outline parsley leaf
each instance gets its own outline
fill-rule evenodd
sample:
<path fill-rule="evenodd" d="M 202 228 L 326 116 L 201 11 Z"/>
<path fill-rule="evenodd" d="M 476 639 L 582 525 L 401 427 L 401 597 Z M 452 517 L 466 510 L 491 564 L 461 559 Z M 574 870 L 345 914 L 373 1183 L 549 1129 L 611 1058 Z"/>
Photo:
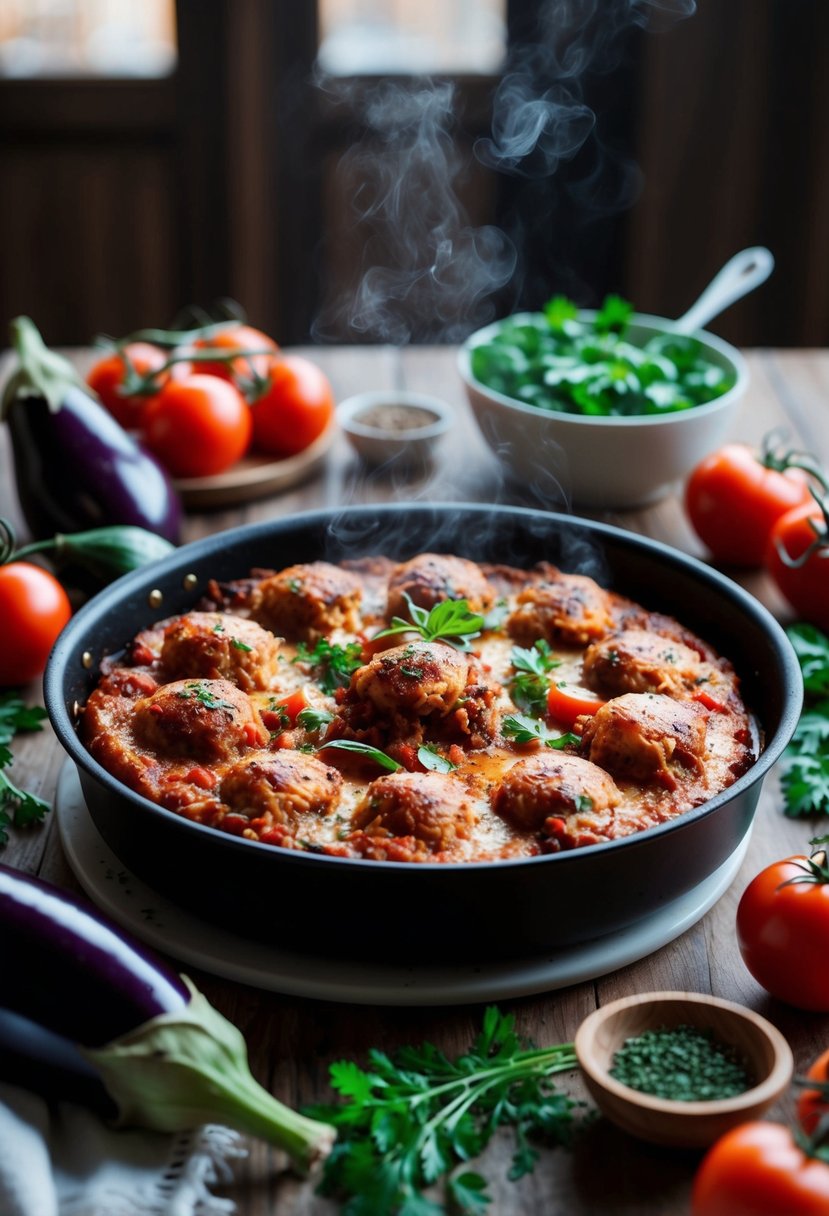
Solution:
<path fill-rule="evenodd" d="M 519 744 L 524 744 L 536 741 L 552 749 L 562 749 L 567 746 L 579 744 L 580 740 L 578 736 L 570 732 L 559 734 L 549 731 L 543 721 L 529 718 L 524 714 L 506 716 L 502 722 L 502 732 L 505 737 Z"/>
<path fill-rule="evenodd" d="M 408 594 L 404 592 L 410 615 L 410 621 L 394 616 L 390 626 L 376 634 L 375 639 L 410 632 L 418 632 L 426 642 L 442 640 L 464 651 L 470 650 L 470 640 L 478 637 L 484 625 L 484 617 L 479 614 L 470 612 L 467 599 L 447 599 L 436 604 L 429 611 L 413 603 Z"/>
<path fill-rule="evenodd" d="M 428 1042 L 401 1050 L 393 1057 L 372 1049 L 364 1070 L 348 1060 L 335 1063 L 330 1068 L 331 1083 L 342 1099 L 336 1104 L 317 1106 L 304 1112 L 338 1127 L 338 1139 L 324 1167 L 322 1192 L 346 1200 L 345 1211 L 366 1216 L 442 1216 L 447 1210 L 482 1216 L 492 1203 L 484 1177 L 472 1170 L 452 1175 L 455 1166 L 481 1154 L 499 1127 L 511 1128 L 515 1139 L 515 1153 L 509 1175 L 513 1180 L 531 1171 L 539 1154 L 529 1141 L 540 1136 L 554 1144 L 570 1143 L 577 1104 L 553 1085 L 551 1076 L 577 1067 L 572 1043 L 536 1050 L 515 1033 L 514 1018 L 491 1006 L 485 1011 L 483 1028 L 468 1051 L 454 1060 Z M 426 1198 L 423 1188 L 444 1182 L 444 1200 Z"/>
<path fill-rule="evenodd" d="M 317 749 L 320 751 L 333 748 L 361 754 L 372 760 L 385 770 L 392 772 L 399 770 L 402 766 L 384 752 L 372 746 L 358 741 L 343 739 L 339 739 L 324 743 Z"/>
<path fill-rule="evenodd" d="M 333 715 L 330 711 L 313 707 L 307 707 L 298 713 L 297 720 L 304 728 L 310 732 L 321 730 L 333 720 Z"/>
<path fill-rule="evenodd" d="M 444 773 L 453 772 L 457 767 L 451 760 L 440 752 L 431 744 L 422 744 L 418 749 L 417 755 L 420 762 L 426 770 Z"/>
<path fill-rule="evenodd" d="M 348 687 L 352 675 L 362 664 L 362 646 L 357 642 L 347 643 L 345 647 L 332 643 L 323 638 L 311 649 L 304 643 L 298 644 L 296 657 L 291 662 L 309 664 L 322 690 L 328 694 L 332 693 L 339 687 Z"/>
<path fill-rule="evenodd" d="M 510 691 L 513 699 L 518 708 L 540 717 L 546 712 L 547 696 L 549 689 L 548 672 L 560 665 L 560 661 L 552 657 L 549 644 L 544 639 L 538 639 L 531 648 L 513 647 L 511 657 L 512 664 L 517 673 L 510 683 Z"/>
<path fill-rule="evenodd" d="M 49 804 L 33 794 L 18 787 L 4 770 L 11 765 L 13 758 L 9 745 L 17 732 L 42 730 L 41 723 L 46 716 L 45 710 L 37 706 L 27 706 L 17 692 L 0 692 L 0 847 L 8 842 L 8 827 L 25 827 L 42 820 L 50 808 Z"/>
<path fill-rule="evenodd" d="M 780 761 L 780 776 L 785 814 L 792 817 L 829 813 L 829 694 L 829 637 L 812 625 L 796 624 L 786 630 L 796 652 L 803 676 L 805 692 L 804 708 L 792 738 Z"/>

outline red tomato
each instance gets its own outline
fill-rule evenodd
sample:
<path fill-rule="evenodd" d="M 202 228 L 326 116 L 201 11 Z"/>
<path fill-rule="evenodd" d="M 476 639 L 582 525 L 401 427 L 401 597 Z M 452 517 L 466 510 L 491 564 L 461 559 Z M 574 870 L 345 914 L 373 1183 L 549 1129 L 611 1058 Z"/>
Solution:
<path fill-rule="evenodd" d="M 821 1083 L 823 1089 L 804 1087 L 800 1092 L 797 1103 L 797 1114 L 798 1120 L 805 1133 L 810 1136 L 814 1134 L 819 1123 L 829 1124 L 829 1048 L 812 1063 L 806 1074 L 809 1080 Z"/>
<path fill-rule="evenodd" d="M 183 478 L 209 476 L 221 473 L 239 460 L 248 449 L 251 433 L 250 408 L 234 385 L 217 377 L 197 374 L 170 381 L 148 405 L 143 419 L 143 435 L 148 447 L 174 476 Z"/>
<path fill-rule="evenodd" d="M 771 532 L 766 555 L 766 565 L 769 573 L 783 595 L 801 618 L 829 632 L 829 539 L 801 565 L 790 566 L 781 555 L 781 550 L 792 560 L 800 559 L 820 533 L 826 534 L 826 520 L 820 506 L 813 499 L 789 511 L 778 520 Z"/>
<path fill-rule="evenodd" d="M 334 398 L 330 383 L 320 368 L 305 358 L 295 355 L 281 355 L 271 361 L 269 373 L 270 384 L 263 395 L 251 405 L 253 420 L 253 446 L 261 452 L 279 456 L 294 455 L 305 449 L 319 437 L 331 421 L 334 413 Z"/>
<path fill-rule="evenodd" d="M 814 874 L 815 881 L 789 882 L 792 878 L 802 879 L 813 873 L 812 867 L 819 855 L 812 858 L 794 857 L 773 863 L 758 874 L 745 890 L 739 902 L 736 921 L 739 946 L 746 966 L 758 983 L 773 995 L 797 1008 L 816 1011 L 829 1011 L 829 969 L 824 965 L 829 953 L 829 882 Z"/>
<path fill-rule="evenodd" d="M 685 508 L 695 531 L 717 560 L 741 566 L 759 566 L 763 564 L 770 532 L 776 521 L 794 506 L 811 500 L 807 475 L 797 468 L 783 472 L 765 467 L 761 458 L 746 445 L 728 444 L 706 457 L 691 473 L 685 489 Z"/>
<path fill-rule="evenodd" d="M 783 1125 L 762 1121 L 743 1123 L 717 1140 L 701 1162 L 694 1180 L 691 1209 L 692 1216 L 826 1216 L 829 1211 L 829 1165 L 805 1154 L 794 1141 L 791 1131 Z"/>
<path fill-rule="evenodd" d="M 125 429 L 139 429 L 143 413 L 151 395 L 125 396 L 120 392 L 126 370 L 124 358 L 118 353 L 113 353 L 96 363 L 87 374 L 87 382 L 96 393 L 104 405 Z M 166 354 L 159 348 L 140 341 L 124 347 L 127 357 L 137 373 L 142 376 L 160 368 L 166 360 Z"/>
<path fill-rule="evenodd" d="M 595 694 L 583 688 L 563 682 L 551 684 L 547 697 L 547 713 L 557 724 L 570 729 L 578 716 L 586 714 L 593 715 L 605 702 Z"/>
<path fill-rule="evenodd" d="M 215 350 L 224 352 L 234 349 L 271 352 L 275 353 L 279 349 L 274 340 L 255 328 L 239 323 L 229 323 L 227 327 L 206 337 L 197 339 L 192 345 L 195 350 Z M 264 353 L 249 359 L 241 357 L 228 362 L 206 362 L 196 361 L 193 365 L 193 372 L 214 375 L 228 380 L 243 381 L 250 380 L 253 372 L 264 378 L 267 374 L 271 353 Z"/>
<path fill-rule="evenodd" d="M 0 565 L 0 687 L 25 684 L 41 675 L 55 640 L 72 615 L 70 602 L 61 584 L 46 570 L 24 561 Z"/>

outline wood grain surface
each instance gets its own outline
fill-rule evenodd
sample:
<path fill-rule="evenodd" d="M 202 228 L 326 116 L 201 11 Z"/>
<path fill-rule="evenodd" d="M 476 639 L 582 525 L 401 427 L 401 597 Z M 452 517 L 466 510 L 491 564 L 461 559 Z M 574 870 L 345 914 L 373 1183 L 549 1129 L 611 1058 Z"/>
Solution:
<path fill-rule="evenodd" d="M 560 508 L 560 503 L 541 500 L 532 487 L 507 485 L 476 430 L 465 403 L 452 348 L 329 348 L 304 351 L 329 373 L 338 400 L 358 391 L 394 385 L 438 395 L 457 407 L 457 423 L 441 445 L 434 468 L 406 475 L 368 473 L 339 434 L 321 471 L 277 496 L 187 517 L 187 540 L 250 521 L 280 517 L 308 508 L 394 500 L 499 502 Z M 829 1044 L 829 1016 L 799 1013 L 766 996 L 745 969 L 738 951 L 734 928 L 736 904 L 749 879 L 768 862 L 806 848 L 810 837 L 825 829 L 825 820 L 797 821 L 785 818 L 774 772 L 763 790 L 747 857 L 730 889 L 701 921 L 671 945 L 604 978 L 560 991 L 501 1003 L 515 1013 L 520 1031 L 541 1046 L 572 1039 L 581 1020 L 594 1008 L 621 996 L 655 990 L 682 989 L 736 1000 L 768 1017 L 789 1039 L 798 1069 Z M 253 1072 L 280 1099 L 295 1106 L 330 1097 L 326 1074 L 330 1061 L 346 1057 L 363 1061 L 370 1046 L 387 1049 L 428 1038 L 450 1053 L 464 1049 L 479 1025 L 483 1007 L 403 1008 L 364 1007 L 287 998 L 197 973 L 194 978 L 213 1002 L 242 1029 L 248 1041 Z M 542 1212 L 547 1216 L 687 1216 L 692 1177 L 700 1154 L 658 1148 L 638 1142 L 598 1118 L 572 1151 L 545 1149 L 533 1176 L 508 1183 L 509 1140 L 498 1138 L 480 1163 L 494 1197 L 492 1212 L 504 1216 Z M 829 464 L 829 352 L 761 350 L 748 353 L 752 381 L 733 437 L 755 442 L 774 427 L 785 427 L 793 444 L 809 448 Z M 235 1199 L 239 1216 L 325 1216 L 338 1208 L 316 1194 L 313 1185 L 288 1175 L 282 1156 L 250 1141 L 233 1179 L 221 1192 Z M 53 819 L 39 829 L 13 832 L 1 860 L 75 890 L 77 886 L 60 847 Z M 15 742 L 14 780 L 51 800 L 64 755 L 47 726 L 43 733 L 21 736 Z M 703 557 L 676 496 L 646 510 L 601 517 Z M 5 433 L 0 430 L 0 514 L 10 516 L 25 538 L 16 502 Z M 784 621 L 785 608 L 763 575 L 753 572 L 738 579 Z M 561 1082 L 575 1096 L 586 1096 L 578 1076 L 565 1074 Z M 772 1108 L 771 1117 L 787 1117 L 791 1109 L 790 1094 Z M 26 690 L 31 700 L 40 700 L 38 683 Z M 370 924 L 356 928 L 370 935 Z"/>

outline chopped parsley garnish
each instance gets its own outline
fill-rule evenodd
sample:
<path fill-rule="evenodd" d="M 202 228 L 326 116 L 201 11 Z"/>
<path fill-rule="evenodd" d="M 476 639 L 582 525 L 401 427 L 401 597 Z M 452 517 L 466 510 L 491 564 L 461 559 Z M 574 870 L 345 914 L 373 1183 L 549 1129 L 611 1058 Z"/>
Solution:
<path fill-rule="evenodd" d="M 12 764 L 13 756 L 9 745 L 17 733 L 42 730 L 41 724 L 47 712 L 39 706 L 27 706 L 17 692 L 10 691 L 0 693 L 0 846 L 8 843 L 8 827 L 24 827 L 42 820 L 51 807 L 34 794 L 17 787 L 4 770 Z"/>
<path fill-rule="evenodd" d="M 578 736 L 572 733 L 558 734 L 550 731 L 541 720 L 532 719 L 524 715 L 512 715 L 504 718 L 502 724 L 502 732 L 506 738 L 510 739 L 519 744 L 525 744 L 535 741 L 553 749 L 561 749 L 567 746 L 580 744 L 580 740 Z"/>
<path fill-rule="evenodd" d="M 294 663 L 307 663 L 313 670 L 314 675 L 322 690 L 327 693 L 333 693 L 337 687 L 348 687 L 352 675 L 362 664 L 362 646 L 358 643 L 347 643 L 345 647 L 330 643 L 327 639 L 320 639 L 312 649 L 305 642 L 298 645 Z"/>
<path fill-rule="evenodd" d="M 513 699 L 518 708 L 536 716 L 542 716 L 546 710 L 549 685 L 547 674 L 556 667 L 560 665 L 560 661 L 552 657 L 549 644 L 543 639 L 538 639 L 531 648 L 513 647 L 511 657 L 512 664 L 517 673 L 510 683 L 510 691 Z"/>
<path fill-rule="evenodd" d="M 316 1106 L 304 1112 L 336 1126 L 339 1138 L 325 1164 L 321 1191 L 344 1202 L 343 1210 L 358 1216 L 441 1216 L 448 1211 L 482 1216 L 492 1201 L 485 1178 L 465 1164 L 482 1153 L 499 1128 L 510 1128 L 516 1144 L 508 1177 L 515 1181 L 533 1171 L 540 1154 L 535 1142 L 568 1145 L 574 1129 L 575 1102 L 550 1081 L 555 1073 L 574 1070 L 578 1063 L 571 1043 L 536 1049 L 515 1034 L 515 1017 L 490 1006 L 484 1013 L 482 1029 L 466 1052 L 453 1060 L 429 1042 L 402 1049 L 392 1057 L 376 1049 L 369 1051 L 366 1069 L 347 1059 L 330 1065 L 330 1081 L 342 1100 L 337 1104 Z M 430 1197 L 438 1183 L 443 1193 Z"/>
<path fill-rule="evenodd" d="M 799 624 L 789 627 L 787 633 L 797 655 L 803 676 L 805 693 L 804 708 L 792 738 L 780 761 L 781 783 L 785 813 L 792 817 L 829 813 L 829 637 L 812 625 Z"/>
<path fill-rule="evenodd" d="M 235 637 L 231 637 L 231 646 L 235 649 L 248 653 L 252 652 L 252 647 L 248 644 Z"/>
<path fill-rule="evenodd" d="M 185 689 L 177 691 L 178 696 L 183 699 L 195 699 L 208 710 L 225 710 L 234 713 L 236 708 L 233 704 L 218 697 L 208 688 L 203 684 L 194 682 L 186 684 Z"/>
<path fill-rule="evenodd" d="M 433 606 L 429 611 L 413 603 L 408 594 L 404 592 L 410 615 L 410 621 L 394 616 L 390 626 L 375 635 L 375 639 L 404 633 L 417 632 L 427 642 L 441 640 L 465 651 L 469 651 L 471 640 L 479 636 L 484 626 L 484 616 L 471 612 L 466 599 L 447 599 Z"/>

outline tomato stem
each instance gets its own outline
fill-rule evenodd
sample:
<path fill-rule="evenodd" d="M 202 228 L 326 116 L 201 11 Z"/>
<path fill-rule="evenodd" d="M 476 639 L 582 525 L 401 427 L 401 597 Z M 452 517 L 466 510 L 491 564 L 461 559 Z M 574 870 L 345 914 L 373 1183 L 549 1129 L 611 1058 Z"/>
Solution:
<path fill-rule="evenodd" d="M 765 468 L 779 472 L 785 472 L 789 469 L 799 469 L 815 479 L 824 494 L 829 493 L 829 481 L 815 458 L 811 453 L 789 448 L 781 451 L 781 445 L 786 433 L 780 429 L 776 429 L 766 435 L 762 442 L 762 448 L 759 457 L 760 462 Z"/>
<path fill-rule="evenodd" d="M 780 538 L 775 539 L 775 547 L 780 560 L 788 569 L 798 569 L 804 566 L 814 557 L 821 559 L 829 557 L 829 493 L 824 482 L 824 493 L 820 494 L 810 485 L 810 491 L 821 512 L 821 518 L 811 517 L 806 521 L 814 534 L 814 538 L 799 556 L 793 557 L 789 554 Z"/>

